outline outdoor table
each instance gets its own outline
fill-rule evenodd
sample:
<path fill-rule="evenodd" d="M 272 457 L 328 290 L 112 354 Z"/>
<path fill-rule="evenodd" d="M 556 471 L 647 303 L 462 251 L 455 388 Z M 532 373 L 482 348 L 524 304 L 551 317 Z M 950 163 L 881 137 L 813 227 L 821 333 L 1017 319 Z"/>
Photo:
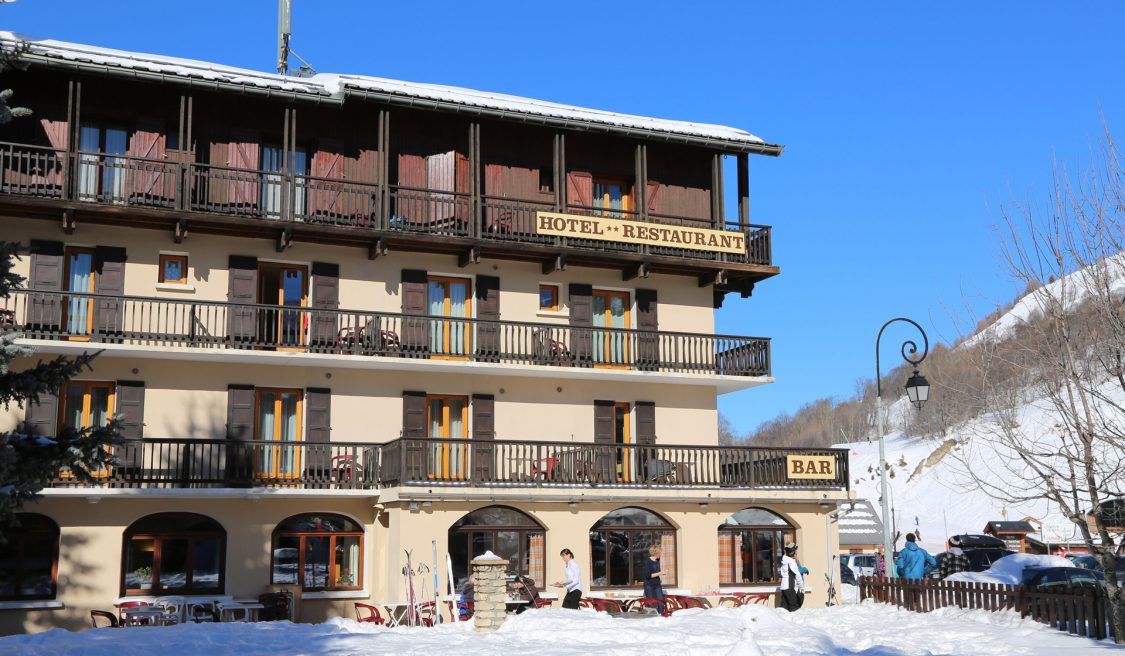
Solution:
<path fill-rule="evenodd" d="M 387 614 L 386 627 L 409 626 L 410 604 L 406 602 L 375 602 L 385 609 Z"/>
<path fill-rule="evenodd" d="M 121 609 L 121 613 L 125 621 L 125 626 L 161 625 L 164 612 L 162 607 L 151 605 L 134 606 Z"/>
<path fill-rule="evenodd" d="M 263 604 L 255 602 L 250 603 L 238 602 L 219 602 L 218 606 L 220 613 L 220 620 L 224 622 L 254 622 L 258 621 L 258 611 L 265 608 Z"/>

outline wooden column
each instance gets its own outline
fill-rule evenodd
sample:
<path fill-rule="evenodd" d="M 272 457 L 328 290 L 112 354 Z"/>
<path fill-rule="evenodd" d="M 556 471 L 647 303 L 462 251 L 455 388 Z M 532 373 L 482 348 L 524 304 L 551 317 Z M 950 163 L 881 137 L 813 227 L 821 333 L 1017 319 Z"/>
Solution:
<path fill-rule="evenodd" d="M 722 153 L 714 153 L 712 161 L 711 209 L 711 222 L 713 228 L 722 228 L 723 218 L 723 186 Z"/>
<path fill-rule="evenodd" d="M 384 230 L 389 224 L 390 208 L 389 174 L 390 152 L 391 144 L 390 135 L 391 115 L 389 110 L 380 110 L 379 121 L 378 147 L 380 155 L 380 172 L 379 189 L 380 204 L 375 228 Z"/>
<path fill-rule="evenodd" d="M 470 170 L 469 174 L 470 202 L 470 225 L 469 236 L 473 238 L 479 238 L 481 234 L 482 222 L 479 173 L 481 165 L 480 142 L 480 124 L 474 122 L 469 125 L 469 164 Z"/>
<path fill-rule="evenodd" d="M 738 212 L 738 221 L 741 228 L 749 225 L 750 209 L 749 184 L 748 153 L 739 153 L 737 157 Z"/>

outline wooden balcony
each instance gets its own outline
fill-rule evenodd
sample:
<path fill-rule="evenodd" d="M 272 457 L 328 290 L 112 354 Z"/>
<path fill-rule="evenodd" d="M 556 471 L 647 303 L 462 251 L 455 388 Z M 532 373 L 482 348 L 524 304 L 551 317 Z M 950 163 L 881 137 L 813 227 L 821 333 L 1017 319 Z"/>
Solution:
<path fill-rule="evenodd" d="M 46 340 L 72 340 L 151 347 L 177 346 L 221 350 L 293 351 L 378 358 L 437 359 L 511 365 L 525 365 L 734 376 L 766 377 L 770 375 L 770 340 L 766 338 L 573 326 L 561 324 L 471 319 L 273 305 L 256 305 L 160 298 L 17 290 L 8 299 L 0 329 L 19 330 L 26 338 Z"/>
<path fill-rule="evenodd" d="M 126 220 L 133 226 L 169 227 L 180 241 L 190 229 L 242 235 L 276 237 L 281 250 L 293 239 L 352 245 L 367 245 L 373 255 L 388 247 L 463 254 L 465 262 L 481 255 L 548 262 L 564 255 L 575 265 L 627 267 L 634 272 L 638 263 L 647 271 L 701 275 L 701 280 L 723 284 L 728 274 L 707 274 L 720 269 L 748 283 L 774 275 L 770 227 L 737 222 L 713 223 L 697 218 L 576 206 L 560 206 L 540 200 L 483 196 L 457 192 L 246 169 L 198 163 L 93 152 L 75 152 L 39 146 L 0 142 L 0 192 L 30 209 L 39 209 L 44 217 L 57 218 L 59 208 L 85 213 L 81 220 L 112 222 Z M 724 253 L 654 245 L 572 238 L 537 233 L 535 213 L 543 211 L 618 218 L 671 227 L 717 228 L 745 236 L 745 250 L 740 253 Z"/>
<path fill-rule="evenodd" d="M 113 488 L 189 488 L 274 487 L 333 490 L 371 490 L 400 486 L 560 488 L 725 488 L 754 490 L 849 489 L 847 450 L 839 449 L 800 449 L 671 445 L 609 445 L 554 441 L 510 440 L 457 440 L 434 438 L 400 438 L 384 443 L 362 442 L 315 443 L 210 439 L 149 439 L 128 441 L 115 449 L 116 465 L 102 472 L 95 486 Z M 812 479 L 788 477 L 788 456 L 826 460 L 831 463 L 831 477 Z M 53 487 L 80 487 L 73 478 L 59 477 Z"/>

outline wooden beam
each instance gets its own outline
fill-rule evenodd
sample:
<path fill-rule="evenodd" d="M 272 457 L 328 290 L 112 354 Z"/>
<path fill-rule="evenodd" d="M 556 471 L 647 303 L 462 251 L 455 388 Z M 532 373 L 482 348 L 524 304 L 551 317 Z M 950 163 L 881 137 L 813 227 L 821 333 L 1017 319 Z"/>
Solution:
<path fill-rule="evenodd" d="M 278 235 L 276 247 L 276 251 L 279 253 L 283 252 L 286 248 L 290 247 L 292 243 L 292 232 L 291 228 L 284 228 Z"/>
<path fill-rule="evenodd" d="M 549 275 L 557 271 L 565 271 L 567 266 L 567 254 L 557 254 L 549 260 L 542 263 L 542 271 L 543 275 Z"/>
<path fill-rule="evenodd" d="M 630 281 L 639 277 L 642 278 L 648 278 L 650 273 L 650 268 L 648 263 L 642 262 L 631 266 L 624 270 L 622 274 L 623 281 Z"/>
<path fill-rule="evenodd" d="M 471 264 L 477 264 L 480 260 L 480 250 L 479 246 L 472 246 L 458 254 L 458 265 L 461 269 Z"/>
<path fill-rule="evenodd" d="M 381 256 L 385 256 L 387 253 L 387 244 L 385 238 L 380 238 L 372 241 L 368 248 L 368 260 L 374 260 Z"/>
<path fill-rule="evenodd" d="M 727 282 L 727 272 L 724 268 L 719 270 L 705 273 L 698 278 L 698 286 L 701 288 L 718 285 L 725 285 Z"/>
<path fill-rule="evenodd" d="M 76 228 L 76 220 L 74 214 L 74 210 L 70 208 L 63 209 L 62 222 L 62 228 L 64 233 L 69 235 L 74 233 Z"/>
<path fill-rule="evenodd" d="M 739 291 L 741 298 L 745 299 L 751 296 L 755 285 L 753 282 L 746 281 L 743 282 Z"/>
<path fill-rule="evenodd" d="M 188 230 L 188 222 L 186 218 L 182 217 L 175 222 L 173 235 L 174 243 L 180 244 L 187 238 Z"/>
<path fill-rule="evenodd" d="M 718 309 L 722 307 L 726 292 L 718 289 L 713 289 L 713 308 Z"/>

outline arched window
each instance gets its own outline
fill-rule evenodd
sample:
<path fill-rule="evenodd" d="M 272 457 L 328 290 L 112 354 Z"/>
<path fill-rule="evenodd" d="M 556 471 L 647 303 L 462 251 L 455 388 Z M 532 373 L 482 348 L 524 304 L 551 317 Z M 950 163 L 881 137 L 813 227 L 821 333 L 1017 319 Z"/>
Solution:
<path fill-rule="evenodd" d="M 472 559 L 489 551 L 508 560 L 510 570 L 517 571 L 533 580 L 541 589 L 544 585 L 545 567 L 545 540 L 543 527 L 535 520 L 523 512 L 504 506 L 489 506 L 469 513 L 460 519 L 448 531 L 448 546 L 455 582 L 458 586 L 468 576 Z"/>
<path fill-rule="evenodd" d="M 795 529 L 785 519 L 770 511 L 760 508 L 748 508 L 731 514 L 718 529 L 720 573 L 720 584 L 732 585 L 776 582 L 779 578 L 778 571 L 782 549 L 785 543 L 795 539 Z"/>
<path fill-rule="evenodd" d="M 5 533 L 6 542 L 0 545 L 0 600 L 6 601 L 55 599 L 56 594 L 60 531 L 58 525 L 48 517 L 39 514 L 21 513 L 16 515 L 17 525 Z"/>
<path fill-rule="evenodd" d="M 218 522 L 206 516 L 193 513 L 172 512 L 149 515 L 134 522 L 125 532 L 124 542 L 122 586 L 123 594 L 156 594 L 179 593 L 183 594 L 220 593 L 224 590 L 225 546 L 226 532 Z"/>
<path fill-rule="evenodd" d="M 356 522 L 344 516 L 324 513 L 295 515 L 281 522 L 273 532 L 272 551 L 271 584 L 300 584 L 305 591 L 354 590 L 363 588 L 364 528 Z"/>
<path fill-rule="evenodd" d="M 661 546 L 661 567 L 668 575 L 662 577 L 662 583 L 667 586 L 676 584 L 675 530 L 666 520 L 651 511 L 641 508 L 627 507 L 615 510 L 605 515 L 592 527 L 590 534 L 592 561 L 592 587 L 598 588 L 626 586 L 633 587 L 643 585 L 649 549 L 654 546 Z"/>

